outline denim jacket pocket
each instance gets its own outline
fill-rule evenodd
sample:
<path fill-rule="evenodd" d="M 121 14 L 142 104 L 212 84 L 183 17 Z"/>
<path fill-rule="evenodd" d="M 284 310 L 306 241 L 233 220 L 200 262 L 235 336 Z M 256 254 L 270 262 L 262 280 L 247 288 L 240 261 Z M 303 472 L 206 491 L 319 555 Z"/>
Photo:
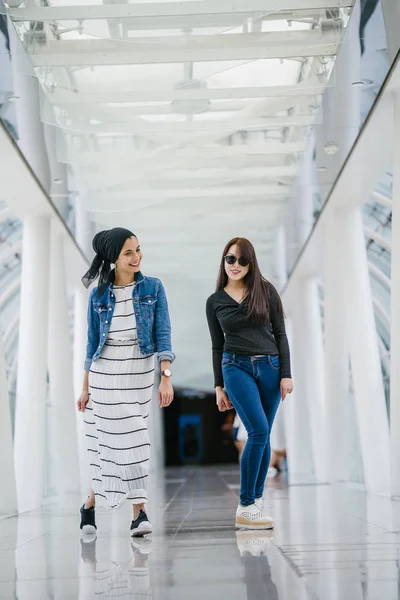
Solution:
<path fill-rule="evenodd" d="M 95 303 L 94 306 L 94 311 L 100 315 L 104 312 L 108 312 L 108 308 L 107 306 L 103 304 Z"/>
<path fill-rule="evenodd" d="M 149 296 L 144 296 L 139 298 L 140 309 L 144 318 L 149 319 L 154 315 L 155 307 L 157 301 L 157 297 L 156 296 L 148 295 Z"/>
<path fill-rule="evenodd" d="M 139 300 L 140 304 L 146 305 L 150 305 L 155 304 L 155 303 L 157 300 L 156 296 L 151 295 L 147 295 L 147 296 L 140 297 Z"/>

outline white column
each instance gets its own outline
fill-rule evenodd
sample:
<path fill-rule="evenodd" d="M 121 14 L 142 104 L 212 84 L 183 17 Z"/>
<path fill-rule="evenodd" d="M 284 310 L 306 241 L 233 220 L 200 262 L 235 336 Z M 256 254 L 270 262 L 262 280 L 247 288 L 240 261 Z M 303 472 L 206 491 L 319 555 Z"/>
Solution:
<path fill-rule="evenodd" d="M 292 306 L 293 328 L 293 351 L 295 396 L 296 410 L 299 414 L 295 420 L 295 426 L 299 428 L 299 443 L 305 443 L 305 438 L 309 437 L 308 443 L 311 447 L 314 463 L 314 472 L 315 480 L 320 483 L 326 481 L 326 430 L 325 401 L 324 360 L 320 310 L 316 277 L 307 277 L 298 281 L 296 285 L 296 292 L 293 298 Z M 287 401 L 291 402 L 290 396 Z"/>
<path fill-rule="evenodd" d="M 84 288 L 83 284 L 79 283 L 74 292 L 74 332 L 73 355 L 74 391 L 75 400 L 77 400 L 82 392 L 82 388 L 84 371 L 84 362 L 86 354 L 87 328 L 87 317 L 88 291 Z M 76 239 L 78 244 L 89 258 L 91 257 L 91 234 L 89 221 L 86 212 L 84 211 L 82 198 L 76 198 L 75 209 Z M 90 472 L 88 454 L 86 447 L 84 426 L 82 413 L 76 412 L 77 435 L 80 477 L 81 488 L 86 489 L 90 487 Z"/>
<path fill-rule="evenodd" d="M 391 455 L 392 496 L 400 497 L 400 383 L 395 366 L 400 364 L 400 216 L 399 212 L 400 192 L 400 92 L 396 93 L 394 105 L 394 142 L 392 203 L 393 207 L 392 218 L 392 243 L 391 266 L 391 348 L 390 409 Z"/>
<path fill-rule="evenodd" d="M 86 352 L 87 312 L 88 294 L 82 284 L 82 288 L 76 288 L 74 295 L 74 334 L 73 357 L 74 387 L 74 395 L 77 401 L 82 391 L 84 371 L 84 363 Z M 76 418 L 77 442 L 79 461 L 80 483 L 82 489 L 87 489 L 90 485 L 90 473 L 88 455 L 85 439 L 85 433 L 82 413 L 76 411 Z"/>
<path fill-rule="evenodd" d="M 286 262 L 285 239 L 284 227 L 281 227 L 278 232 L 276 243 L 275 266 L 277 278 L 279 285 L 278 291 L 281 291 L 287 280 L 286 273 Z M 285 425 L 285 406 L 282 402 L 276 415 L 271 435 L 271 447 L 273 451 L 279 449 L 281 450 L 286 448 Z"/>
<path fill-rule="evenodd" d="M 68 198 L 68 181 L 67 168 L 66 164 L 57 160 L 57 130 L 56 126 L 48 123 L 43 123 L 43 130 L 46 152 L 48 157 L 49 169 L 51 178 L 49 191 L 52 202 L 60 214 L 62 218 L 66 218 L 66 210 Z M 45 93 L 41 92 L 42 96 L 41 101 L 47 103 L 51 102 L 48 99 L 43 97 Z"/>
<path fill-rule="evenodd" d="M 327 482 L 327 453 L 326 440 L 327 428 L 325 387 L 324 354 L 321 313 L 318 286 L 318 281 L 316 277 L 311 277 L 304 281 L 303 295 L 304 303 L 304 325 L 306 336 L 304 340 L 303 351 L 304 361 L 307 365 L 307 397 L 309 409 L 313 449 L 315 457 L 315 473 L 317 482 Z"/>
<path fill-rule="evenodd" d="M 358 424 L 351 418 L 349 386 L 349 349 L 346 337 L 345 310 L 347 293 L 345 289 L 344 276 L 346 260 L 341 241 L 343 224 L 336 214 L 331 213 L 325 227 L 322 251 L 323 258 L 324 305 L 325 388 L 327 421 L 327 476 L 329 481 L 350 481 L 350 440 L 354 435 L 354 429 Z M 360 118 L 360 90 L 351 84 L 360 79 L 360 48 L 359 41 L 360 1 L 356 0 L 335 67 L 333 75 L 334 86 L 327 88 L 323 103 L 324 123 L 317 130 L 317 165 L 327 170 L 318 172 L 321 195 L 324 201 L 352 146 L 359 130 Z M 324 152 L 324 143 L 334 141 L 338 146 L 337 153 L 330 156 Z"/>
<path fill-rule="evenodd" d="M 325 334 L 324 338 L 325 362 L 325 386 L 327 421 L 330 425 L 327 429 L 327 476 L 329 481 L 350 481 L 350 451 L 352 434 L 356 426 L 356 422 L 349 423 L 348 405 L 351 400 L 349 392 L 349 354 L 346 336 L 345 308 L 347 294 L 344 283 L 344 275 L 346 258 L 342 243 L 342 222 L 334 212 L 327 221 L 324 234 L 324 322 Z"/>
<path fill-rule="evenodd" d="M 321 196 L 324 204 L 335 180 L 358 134 L 360 125 L 360 87 L 351 84 L 361 79 L 360 68 L 360 45 L 359 41 L 360 1 L 356 0 L 354 5 L 349 23 L 344 36 L 331 78 L 332 85 L 328 86 L 324 92 L 322 106 L 323 122 L 321 126 L 316 125 L 317 152 L 316 156 L 317 166 L 325 170 L 317 172 Z M 337 153 L 330 155 L 325 153 L 324 147 L 327 142 L 335 142 L 338 147 Z"/>
<path fill-rule="evenodd" d="M 80 476 L 77 468 L 78 462 L 76 422 L 75 414 L 76 408 L 73 381 L 72 349 L 69 331 L 68 309 L 64 251 L 64 238 L 57 230 L 57 225 L 53 220 L 51 236 L 48 329 L 49 327 L 48 348 L 48 361 L 50 385 L 50 410 L 55 434 L 53 437 L 55 445 L 53 449 L 55 460 L 55 475 L 54 479 L 58 493 L 74 492 L 80 489 Z"/>
<path fill-rule="evenodd" d="M 310 419 L 308 405 L 306 397 L 303 393 L 302 374 L 303 365 L 301 358 L 303 350 L 302 345 L 302 332 L 300 328 L 302 316 L 297 304 L 297 297 L 298 287 L 293 285 L 293 290 L 290 300 L 291 312 L 287 320 L 286 325 L 292 356 L 292 374 L 295 388 L 293 393 L 285 400 L 285 419 L 286 439 L 289 479 L 290 485 L 315 481 L 314 458 L 310 434 Z"/>
<path fill-rule="evenodd" d="M 49 192 L 51 178 L 43 131 L 43 124 L 41 120 L 41 112 L 39 92 L 39 83 L 33 71 L 31 58 L 23 48 L 14 27 L 8 27 L 12 56 L 13 74 L 15 93 L 19 98 L 16 104 L 18 136 L 18 145 L 36 176 L 47 192 Z"/>
<path fill-rule="evenodd" d="M 50 222 L 48 217 L 29 217 L 24 220 L 21 286 L 19 350 L 14 448 L 18 506 L 20 513 L 41 505 L 43 494 L 45 421 L 45 405 L 47 394 L 47 330 Z"/>
<path fill-rule="evenodd" d="M 303 439 L 310 433 L 308 444 L 313 457 L 315 481 L 326 482 L 326 436 L 323 343 L 317 278 L 311 274 L 301 277 L 297 274 L 294 289 L 291 293 L 290 309 L 292 318 L 293 340 L 292 354 L 294 369 L 295 400 L 296 406 L 293 412 L 294 421 L 292 428 L 299 428 L 297 435 Z M 299 251 L 306 241 L 313 227 L 313 154 L 315 143 L 314 136 L 309 141 L 308 150 L 304 157 L 299 179 L 295 187 L 296 200 L 295 215 L 297 224 L 296 233 Z M 301 466 L 301 473 L 310 479 L 312 470 L 304 471 L 305 466 Z M 291 478 L 294 473 L 291 468 Z M 287 401 L 292 402 L 290 396 Z"/>
<path fill-rule="evenodd" d="M 350 352 L 352 374 L 365 482 L 367 489 L 374 492 L 388 494 L 390 490 L 390 451 L 389 428 L 378 343 L 371 292 L 363 225 L 360 209 L 355 209 L 344 216 L 341 237 L 341 242 L 346 253 L 345 273 L 346 307 L 346 322 Z"/>
<path fill-rule="evenodd" d="M 14 514 L 17 510 L 16 487 L 13 454 L 13 448 L 9 393 L 8 388 L 3 347 L 1 336 L 0 337 L 0 441 L 0 471 L 2 474 L 2 484 L 0 490 L 0 514 Z"/>

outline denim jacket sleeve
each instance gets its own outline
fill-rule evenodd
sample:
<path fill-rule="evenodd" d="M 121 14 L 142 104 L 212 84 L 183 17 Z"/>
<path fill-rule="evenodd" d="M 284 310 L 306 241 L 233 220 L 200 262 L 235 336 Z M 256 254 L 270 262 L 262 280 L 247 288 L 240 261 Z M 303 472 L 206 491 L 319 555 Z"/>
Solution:
<path fill-rule="evenodd" d="M 175 359 L 175 355 L 172 351 L 171 338 L 171 326 L 168 308 L 168 304 L 164 287 L 161 281 L 158 281 L 157 294 L 155 321 L 155 337 L 156 347 L 158 354 L 158 361 L 167 360 L 173 362 Z"/>
<path fill-rule="evenodd" d="M 88 303 L 87 320 L 87 338 L 86 357 L 84 365 L 84 370 L 89 371 L 91 366 L 93 357 L 99 345 L 100 331 L 99 317 L 95 310 L 94 311 L 93 300 L 94 294 L 97 293 L 97 288 L 94 288 L 91 293 L 89 299 Z"/>

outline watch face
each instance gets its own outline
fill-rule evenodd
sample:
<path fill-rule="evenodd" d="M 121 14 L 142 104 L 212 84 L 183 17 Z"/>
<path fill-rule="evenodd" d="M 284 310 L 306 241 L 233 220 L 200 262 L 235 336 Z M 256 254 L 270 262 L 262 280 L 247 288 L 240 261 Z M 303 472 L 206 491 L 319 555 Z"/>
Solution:
<path fill-rule="evenodd" d="M 167 369 L 163 371 L 162 374 L 168 377 L 171 377 L 172 376 L 172 372 L 169 370 Z"/>

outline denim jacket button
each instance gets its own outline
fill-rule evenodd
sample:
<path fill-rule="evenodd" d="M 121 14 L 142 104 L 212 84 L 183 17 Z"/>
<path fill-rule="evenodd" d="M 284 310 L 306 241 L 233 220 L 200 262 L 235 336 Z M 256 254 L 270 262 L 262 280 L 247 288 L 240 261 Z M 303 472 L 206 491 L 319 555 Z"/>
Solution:
<path fill-rule="evenodd" d="M 103 336 L 105 336 L 105 333 L 103 333 Z"/>
<path fill-rule="evenodd" d="M 108 324 L 108 320 L 106 320 L 106 324 Z"/>

